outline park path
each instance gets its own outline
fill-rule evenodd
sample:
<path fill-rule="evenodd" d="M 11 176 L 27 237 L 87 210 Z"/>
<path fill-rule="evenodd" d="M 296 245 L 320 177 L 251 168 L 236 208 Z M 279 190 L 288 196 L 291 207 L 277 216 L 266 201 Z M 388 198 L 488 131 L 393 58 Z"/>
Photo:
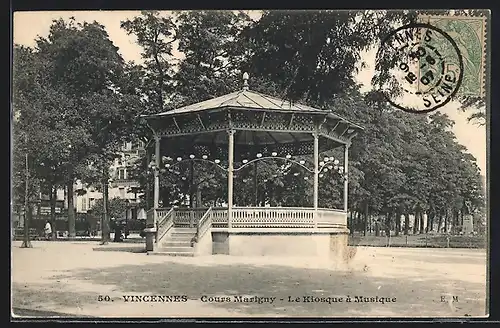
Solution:
<path fill-rule="evenodd" d="M 57 312 L 81 316 L 116 317 L 299 317 L 309 316 L 338 317 L 381 316 L 385 317 L 418 316 L 483 316 L 486 308 L 486 255 L 485 250 L 358 247 L 354 259 L 347 265 L 338 266 L 321 259 L 284 257 L 235 257 L 219 255 L 192 258 L 153 256 L 134 252 L 140 245 L 120 245 L 121 251 L 113 244 L 104 247 L 114 251 L 103 251 L 97 242 L 33 242 L 34 249 L 22 249 L 19 242 L 14 242 L 12 249 L 13 308 Z M 274 303 L 202 302 L 200 298 L 204 295 L 234 298 L 233 295 L 275 297 Z M 123 298 L 134 295 L 186 295 L 188 302 L 125 302 Z M 348 296 L 382 297 L 397 300 L 389 303 L 349 303 L 344 300 Z M 327 303 L 303 302 L 302 296 L 343 298 L 343 302 Z M 99 296 L 109 296 L 109 301 L 99 301 Z M 302 302 L 288 302 L 290 296 L 294 301 L 298 296 Z M 132 252 L 124 251 L 128 246 Z"/>

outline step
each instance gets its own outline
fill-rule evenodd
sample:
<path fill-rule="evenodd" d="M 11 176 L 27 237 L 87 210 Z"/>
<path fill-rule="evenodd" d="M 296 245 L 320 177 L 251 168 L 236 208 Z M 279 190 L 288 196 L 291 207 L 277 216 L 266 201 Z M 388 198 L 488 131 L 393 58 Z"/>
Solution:
<path fill-rule="evenodd" d="M 163 248 L 164 247 L 191 247 L 191 241 L 189 240 L 167 240 L 162 243 Z"/>
<path fill-rule="evenodd" d="M 172 232 L 187 233 L 196 233 L 196 228 L 186 228 L 174 227 L 173 229 L 172 227 Z"/>
<path fill-rule="evenodd" d="M 157 250 L 159 251 L 148 252 L 148 255 L 157 255 L 170 256 L 189 257 L 194 257 L 194 252 L 172 252 L 161 250 Z"/>
<path fill-rule="evenodd" d="M 184 232 L 172 231 L 170 235 L 184 236 L 188 235 L 192 236 L 196 234 L 196 232 Z"/>
<path fill-rule="evenodd" d="M 160 248 L 160 250 L 168 252 L 188 252 L 186 253 L 193 252 L 194 250 L 194 248 L 189 246 L 190 247 L 180 246 L 174 246 L 164 247 L 164 246 Z"/>
<path fill-rule="evenodd" d="M 193 240 L 194 234 L 193 236 L 189 235 L 190 236 L 185 235 L 187 236 L 171 236 L 164 240 L 167 241 L 191 241 L 192 238 Z"/>

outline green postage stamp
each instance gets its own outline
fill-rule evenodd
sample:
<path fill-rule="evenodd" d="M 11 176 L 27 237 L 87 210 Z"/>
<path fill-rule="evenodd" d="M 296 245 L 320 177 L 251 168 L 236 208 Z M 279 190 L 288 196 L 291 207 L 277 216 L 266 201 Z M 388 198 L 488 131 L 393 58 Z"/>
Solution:
<path fill-rule="evenodd" d="M 475 16 L 435 15 L 419 15 L 419 21 L 436 27 L 449 35 L 455 42 L 461 54 L 463 67 L 463 77 L 461 85 L 457 94 L 464 96 L 472 96 L 483 97 L 485 89 L 485 62 L 486 40 L 486 17 L 482 16 Z M 445 55 L 454 51 L 449 49 L 449 43 L 435 45 L 443 50 Z"/>

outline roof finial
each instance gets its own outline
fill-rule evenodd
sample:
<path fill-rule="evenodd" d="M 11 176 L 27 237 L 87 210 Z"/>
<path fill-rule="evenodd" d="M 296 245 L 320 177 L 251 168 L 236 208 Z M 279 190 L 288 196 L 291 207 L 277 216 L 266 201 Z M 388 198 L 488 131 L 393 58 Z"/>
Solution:
<path fill-rule="evenodd" d="M 243 90 L 248 90 L 249 88 L 248 83 L 249 75 L 246 71 L 243 75 Z"/>

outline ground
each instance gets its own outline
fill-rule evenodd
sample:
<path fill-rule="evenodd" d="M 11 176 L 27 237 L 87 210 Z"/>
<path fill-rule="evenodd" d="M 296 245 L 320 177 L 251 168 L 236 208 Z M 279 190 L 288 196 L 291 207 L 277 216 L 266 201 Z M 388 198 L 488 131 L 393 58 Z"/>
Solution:
<path fill-rule="evenodd" d="M 12 248 L 12 305 L 14 314 L 25 316 L 44 316 L 151 317 L 245 317 L 249 316 L 270 317 L 375 317 L 484 316 L 486 309 L 486 254 L 485 250 L 366 247 L 356 247 L 356 254 L 348 264 L 336 265 L 326 260 L 305 258 L 240 257 L 221 255 L 188 258 L 147 255 L 139 252 L 144 248 L 143 244 L 112 243 L 101 247 L 97 241 L 50 242 L 35 241 L 31 249 L 20 248 L 22 242 L 14 241 Z M 233 302 L 233 295 L 275 297 L 274 303 L 203 302 L 199 299 L 203 296 L 229 296 Z M 123 298 L 134 295 L 187 295 L 187 302 L 125 302 Z M 340 303 L 303 302 L 303 296 L 332 297 L 344 298 Z M 391 302 L 355 302 L 354 296 L 389 298 Z M 293 301 L 298 296 L 301 302 L 288 302 L 290 296 Z M 346 296 L 352 297 L 352 302 L 346 302 Z"/>

